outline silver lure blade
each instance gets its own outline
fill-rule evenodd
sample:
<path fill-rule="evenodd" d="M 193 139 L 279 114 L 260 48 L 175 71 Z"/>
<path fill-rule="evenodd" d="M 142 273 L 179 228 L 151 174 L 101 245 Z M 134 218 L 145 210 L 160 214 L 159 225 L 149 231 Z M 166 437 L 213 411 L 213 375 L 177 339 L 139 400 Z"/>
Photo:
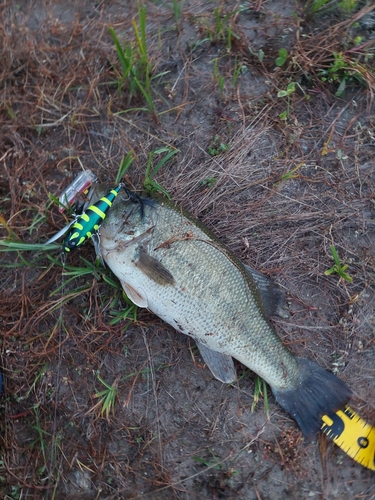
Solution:
<path fill-rule="evenodd" d="M 76 220 L 75 218 L 57 233 L 53 236 L 46 242 L 43 244 L 46 245 L 51 244 L 57 240 L 67 232 L 71 226 Z"/>

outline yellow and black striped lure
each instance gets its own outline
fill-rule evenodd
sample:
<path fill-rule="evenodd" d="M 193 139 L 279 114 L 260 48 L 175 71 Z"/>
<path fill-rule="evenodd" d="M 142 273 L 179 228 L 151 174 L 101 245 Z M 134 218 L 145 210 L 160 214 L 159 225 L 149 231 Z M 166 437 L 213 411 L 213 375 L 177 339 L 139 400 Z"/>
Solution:
<path fill-rule="evenodd" d="M 106 216 L 106 212 L 108 211 L 123 185 L 121 182 L 116 188 L 111 189 L 107 195 L 102 197 L 94 204 L 90 206 L 74 221 L 68 234 L 63 243 L 63 252 L 66 253 L 80 246 L 89 238 L 96 234 L 99 229 L 100 225 Z"/>
<path fill-rule="evenodd" d="M 329 415 L 322 416 L 323 424 L 320 430 L 325 434 L 349 456 L 362 465 L 372 470 L 375 470 L 375 428 L 369 425 L 348 406 L 341 410 Z"/>

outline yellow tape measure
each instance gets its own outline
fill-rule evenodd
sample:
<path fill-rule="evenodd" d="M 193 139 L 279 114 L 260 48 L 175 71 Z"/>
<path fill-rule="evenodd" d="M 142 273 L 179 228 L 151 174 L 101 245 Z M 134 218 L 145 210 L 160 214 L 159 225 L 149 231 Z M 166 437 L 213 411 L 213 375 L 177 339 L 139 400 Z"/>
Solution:
<path fill-rule="evenodd" d="M 347 405 L 343 411 L 338 411 L 334 414 L 326 415 L 322 417 L 323 422 L 321 430 L 339 446 L 346 454 L 365 467 L 375 471 L 375 427 L 370 426 L 349 407 Z"/>

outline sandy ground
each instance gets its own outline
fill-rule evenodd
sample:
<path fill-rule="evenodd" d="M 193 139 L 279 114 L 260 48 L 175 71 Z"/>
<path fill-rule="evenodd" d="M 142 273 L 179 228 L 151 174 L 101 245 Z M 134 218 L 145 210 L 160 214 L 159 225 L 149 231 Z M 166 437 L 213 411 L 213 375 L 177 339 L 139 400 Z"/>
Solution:
<path fill-rule="evenodd" d="M 148 58 L 152 67 L 153 114 L 140 91 L 131 96 L 127 83 L 118 91 L 120 65 L 107 27 L 113 26 L 120 40 L 135 41 L 134 21 L 139 28 L 137 7 L 133 1 L 6 1 L 0 6 L 1 94 L 0 189 L 1 213 L 14 235 L 29 243 L 44 242 L 66 223 L 48 195 L 58 196 L 83 167 L 92 169 L 101 181 L 114 184 L 120 161 L 130 152 L 136 157 L 124 180 L 141 190 L 149 153 L 166 146 L 180 150 L 154 177 L 174 199 L 205 223 L 246 263 L 272 277 L 288 295 L 290 318 L 272 320 L 279 335 L 292 351 L 336 372 L 354 391 L 350 406 L 375 426 L 374 311 L 375 239 L 374 226 L 375 142 L 372 59 L 375 30 L 374 10 L 361 4 L 349 15 L 335 10 L 308 17 L 298 3 L 291 1 L 218 2 L 186 0 L 180 12 L 178 2 L 145 2 Z M 237 362 L 239 382 L 228 387 L 212 378 L 192 340 L 177 333 L 149 312 L 138 310 L 137 322 L 113 321 L 127 306 L 110 271 L 91 266 L 96 258 L 90 242 L 68 258 L 67 273 L 63 279 L 59 253 L 7 252 L 1 254 L 1 361 L 4 383 L 0 404 L 4 416 L 1 423 L 0 496 L 7 499 L 247 499 L 375 499 L 374 473 L 358 465 L 324 436 L 309 444 L 269 392 L 269 419 L 261 399 L 252 412 L 255 375 Z M 97 394 L 106 389 L 98 377 L 118 390 L 114 407 L 107 419 Z M 323 274 L 334 265 L 329 246 L 334 245 L 353 282 Z M 344 51 L 347 70 L 324 74 L 340 51 Z M 287 48 L 287 60 L 282 67 L 274 66 L 280 48 Z M 281 98 L 277 94 L 292 82 L 298 82 L 295 91 Z M 334 96 L 344 76 L 348 80 L 345 94 Z M 359 35 L 364 48 L 356 51 L 354 41 Z M 154 166 L 163 155 L 154 154 Z"/>

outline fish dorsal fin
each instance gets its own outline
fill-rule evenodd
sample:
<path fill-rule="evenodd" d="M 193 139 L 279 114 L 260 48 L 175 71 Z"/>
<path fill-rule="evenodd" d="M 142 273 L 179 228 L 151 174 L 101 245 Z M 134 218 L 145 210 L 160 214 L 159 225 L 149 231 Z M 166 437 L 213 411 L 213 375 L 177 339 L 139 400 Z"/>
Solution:
<path fill-rule="evenodd" d="M 157 260 L 148 254 L 146 250 L 141 246 L 139 253 L 138 260 L 134 263 L 140 270 L 152 280 L 160 285 L 164 286 L 169 285 L 173 285 L 175 281 L 171 273 Z"/>
<path fill-rule="evenodd" d="M 232 383 L 236 381 L 237 377 L 232 357 L 228 355 L 214 351 L 206 346 L 202 343 L 198 341 L 195 341 L 198 347 L 201 355 L 207 366 L 210 370 L 213 376 L 218 380 L 224 383 Z"/>
<path fill-rule="evenodd" d="M 277 315 L 283 318 L 288 318 L 289 314 L 286 303 L 285 295 L 273 280 L 253 269 L 249 265 L 243 264 L 245 268 L 253 278 L 260 292 L 264 309 L 264 313 L 267 318 L 274 315 Z"/>
<path fill-rule="evenodd" d="M 142 291 L 144 290 L 135 290 L 132 286 L 127 283 L 123 281 L 121 281 L 121 286 L 122 284 L 123 289 L 130 300 L 136 305 L 142 308 L 147 308 L 148 306 L 148 300 L 146 294 Z"/>

